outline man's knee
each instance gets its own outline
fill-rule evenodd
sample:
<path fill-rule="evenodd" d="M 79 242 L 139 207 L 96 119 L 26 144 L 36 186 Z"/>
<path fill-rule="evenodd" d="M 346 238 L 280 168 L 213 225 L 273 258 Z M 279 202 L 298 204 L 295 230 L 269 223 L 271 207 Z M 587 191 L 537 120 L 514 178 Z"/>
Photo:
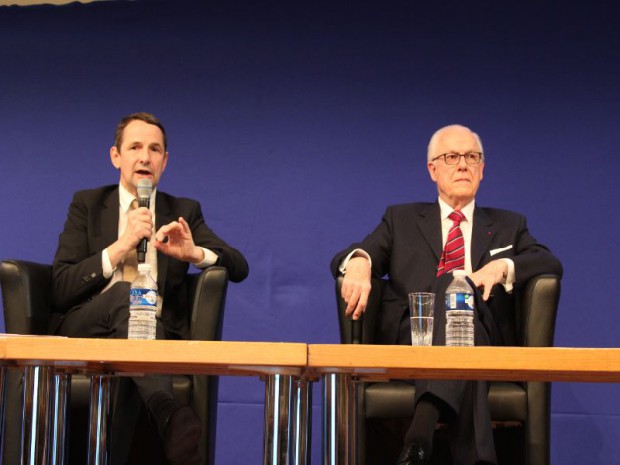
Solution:
<path fill-rule="evenodd" d="M 65 314 L 59 327 L 58 334 L 73 337 L 115 337 L 119 338 L 126 337 L 129 301 L 129 282 L 118 282 L 105 292 L 94 297 L 79 308 L 74 309 Z"/>

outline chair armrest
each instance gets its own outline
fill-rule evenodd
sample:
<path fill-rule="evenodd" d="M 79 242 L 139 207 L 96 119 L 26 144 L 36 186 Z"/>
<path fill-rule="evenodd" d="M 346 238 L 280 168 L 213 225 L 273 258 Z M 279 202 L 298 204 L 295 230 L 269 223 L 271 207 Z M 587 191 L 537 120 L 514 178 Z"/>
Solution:
<path fill-rule="evenodd" d="M 0 264 L 0 283 L 2 290 L 5 324 L 7 333 L 28 334 L 47 334 L 49 318 L 51 313 L 51 301 L 52 269 L 51 265 L 19 260 L 3 260 Z"/>
<path fill-rule="evenodd" d="M 188 275 L 188 279 L 190 294 L 191 309 L 190 332 L 190 340 L 221 340 L 225 304 L 228 282 L 228 273 L 225 267 L 211 266 L 204 269 L 201 273 Z"/>
<path fill-rule="evenodd" d="M 371 290 L 366 309 L 362 317 L 356 321 L 346 316 L 346 304 L 341 296 L 341 289 L 343 276 L 338 276 L 336 280 L 336 296 L 341 343 L 346 344 L 372 344 L 375 340 L 375 334 L 378 317 L 381 307 L 383 291 L 385 284 L 385 280 L 379 278 L 373 277 L 371 283 Z"/>
<path fill-rule="evenodd" d="M 540 275 L 529 280 L 525 287 L 520 294 L 520 300 L 521 310 L 520 315 L 521 321 L 515 322 L 521 327 L 519 333 L 523 335 L 522 345 L 528 347 L 547 347 L 553 345 L 556 317 L 560 294 L 560 277 L 553 275 Z"/>

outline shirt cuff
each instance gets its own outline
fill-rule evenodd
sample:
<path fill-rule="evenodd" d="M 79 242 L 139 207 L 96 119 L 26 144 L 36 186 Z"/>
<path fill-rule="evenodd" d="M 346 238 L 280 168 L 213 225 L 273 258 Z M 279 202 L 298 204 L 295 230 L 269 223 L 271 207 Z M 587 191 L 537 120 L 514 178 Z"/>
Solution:
<path fill-rule="evenodd" d="M 346 267 L 350 259 L 357 255 L 357 256 L 361 256 L 366 258 L 369 262 L 372 269 L 372 261 L 370 256 L 367 252 L 362 249 L 355 249 L 345 257 L 342 261 L 339 268 L 339 272 L 343 274 L 346 272 Z"/>
<path fill-rule="evenodd" d="M 107 248 L 102 251 L 102 266 L 103 274 L 104 278 L 108 279 L 109 278 L 113 275 L 116 268 L 113 267 L 110 260 L 108 250 Z"/>
<path fill-rule="evenodd" d="M 201 247 L 204 253 L 204 258 L 202 262 L 193 265 L 197 268 L 202 269 L 203 269 L 209 266 L 214 265 L 216 264 L 219 258 L 219 256 L 211 250 L 204 248 Z"/>
<path fill-rule="evenodd" d="M 508 268 L 504 283 L 502 283 L 507 293 L 511 293 L 512 291 L 515 280 L 515 268 L 513 260 L 507 258 L 503 258 L 499 260 L 502 260 L 507 264 Z"/>

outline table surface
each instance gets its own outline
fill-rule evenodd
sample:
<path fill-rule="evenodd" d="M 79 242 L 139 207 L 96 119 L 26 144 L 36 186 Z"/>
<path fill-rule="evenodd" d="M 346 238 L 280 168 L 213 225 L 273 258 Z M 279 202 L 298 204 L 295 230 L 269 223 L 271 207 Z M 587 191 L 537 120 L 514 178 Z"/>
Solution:
<path fill-rule="evenodd" d="M 307 345 L 302 343 L 250 342 L 163 340 L 150 341 L 140 340 L 93 339 L 35 336 L 2 336 L 0 340 L 0 354 L 7 364 L 23 366 L 51 366 L 77 372 L 104 373 L 147 373 L 237 375 L 243 376 L 276 374 L 299 375 L 304 373 L 307 362 Z"/>
<path fill-rule="evenodd" d="M 583 348 L 465 347 L 451 347 L 433 346 L 428 347 L 260 342 L 198 341 L 91 339 L 37 336 L 7 336 L 0 336 L 0 357 L 7 365 L 30 366 L 50 366 L 74 372 L 107 373 L 176 373 L 244 376 L 278 374 L 309 377 L 314 380 L 326 373 L 347 373 L 366 380 L 377 380 L 415 378 L 448 379 L 475 379 L 525 381 L 620 382 L 620 349 L 598 348 Z"/>
<path fill-rule="evenodd" d="M 439 346 L 421 347 L 399 346 L 323 344 L 309 344 L 308 349 L 308 370 L 316 375 L 338 372 L 351 374 L 369 380 L 420 378 L 433 379 L 476 379 L 518 381 L 568 381 L 591 382 L 620 382 L 620 349 L 597 348 L 521 347 L 445 347 Z"/>

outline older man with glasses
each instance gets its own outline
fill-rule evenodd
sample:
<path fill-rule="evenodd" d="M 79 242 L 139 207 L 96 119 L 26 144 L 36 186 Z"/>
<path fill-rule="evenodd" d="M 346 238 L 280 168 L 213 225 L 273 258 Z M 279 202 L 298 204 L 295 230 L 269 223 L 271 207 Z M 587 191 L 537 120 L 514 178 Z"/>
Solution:
<path fill-rule="evenodd" d="M 347 303 L 347 314 L 356 320 L 364 313 L 371 287 L 371 275 L 388 278 L 383 297 L 376 338 L 381 344 L 411 344 L 407 300 L 408 293 L 416 291 L 433 291 L 442 296 L 451 279 L 450 273 L 458 269 L 465 270 L 476 288 L 477 316 L 476 339 L 476 344 L 515 345 L 513 288 L 518 288 L 534 276 L 550 273 L 562 276 L 562 266 L 546 247 L 537 242 L 529 233 L 525 217 L 511 211 L 476 206 L 475 197 L 483 176 L 485 158 L 480 137 L 468 128 L 458 125 L 451 125 L 439 129 L 432 137 L 428 147 L 427 166 L 431 179 L 437 184 L 438 200 L 432 203 L 410 203 L 388 207 L 379 226 L 361 242 L 353 244 L 335 256 L 331 264 L 333 275 L 343 274 L 342 297 Z M 375 463 L 406 465 L 430 463 L 435 425 L 440 418 L 447 422 L 454 464 L 496 464 L 496 459 L 486 393 L 486 383 L 467 381 L 434 381 L 416 380 L 416 405 L 413 421 L 400 430 L 404 445 L 397 460 L 389 455 L 383 441 L 374 437 L 375 451 L 369 451 L 367 465 Z M 442 344 L 445 339 L 444 328 L 435 328 L 434 344 Z M 377 435 L 388 430 L 393 436 L 395 424 L 377 428 Z M 456 236 L 459 246 L 454 248 L 451 243 Z"/>

